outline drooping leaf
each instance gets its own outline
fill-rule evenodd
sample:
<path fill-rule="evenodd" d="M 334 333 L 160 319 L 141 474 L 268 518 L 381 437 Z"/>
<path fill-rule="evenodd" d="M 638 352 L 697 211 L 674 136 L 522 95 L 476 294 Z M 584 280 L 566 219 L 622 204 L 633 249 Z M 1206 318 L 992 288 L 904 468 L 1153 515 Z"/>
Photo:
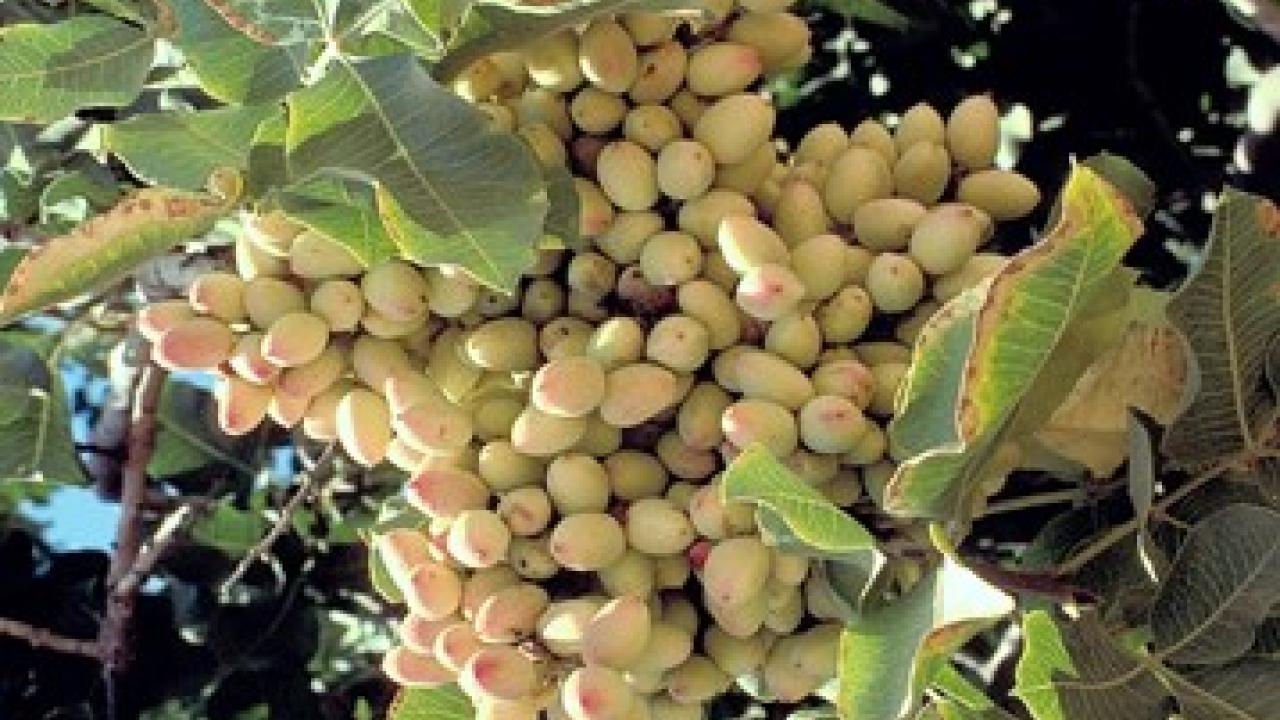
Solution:
<path fill-rule="evenodd" d="M 307 49 L 306 45 L 286 46 L 266 45 L 256 42 L 234 28 L 204 0 L 170 3 L 177 20 L 178 33 L 173 42 L 182 52 L 190 68 L 199 79 L 202 89 L 215 98 L 227 103 L 255 105 L 278 99 L 300 85 L 302 70 L 305 66 Z"/>
<path fill-rule="evenodd" d="M 1272 659 L 1248 658 L 1222 667 L 1208 667 L 1172 677 L 1171 687 L 1178 701 L 1181 714 L 1188 720 L 1269 720 L 1276 716 L 1276 710 L 1280 705 L 1280 661 Z"/>
<path fill-rule="evenodd" d="M 435 77 L 449 81 L 480 58 L 499 51 L 517 48 L 562 29 L 583 24 L 597 16 L 619 14 L 629 11 L 689 10 L 698 6 L 689 0 L 572 0 L 551 4 L 524 4 L 501 0 L 476 0 L 470 4 L 463 27 L 458 33 L 463 40 L 447 52 L 434 69 Z"/>
<path fill-rule="evenodd" d="M 1185 467 L 1201 466 L 1221 458 L 1248 455 L 1257 451 L 1265 435 L 1265 428 L 1276 419 L 1276 401 L 1263 382 L 1270 342 L 1280 330 L 1280 264 L 1275 261 L 1280 251 L 1280 210 L 1269 200 L 1229 189 L 1223 194 L 1215 215 L 1203 263 L 1197 273 L 1188 280 L 1168 306 L 1169 318 L 1186 338 L 1199 378 L 1199 391 L 1165 434 L 1163 451 Z"/>
<path fill-rule="evenodd" d="M 951 445 L 959 440 L 955 419 L 958 390 L 962 380 L 977 314 L 985 299 L 987 282 L 967 290 L 951 300 L 929 319 L 921 330 L 914 347 L 910 366 L 899 394 L 899 408 L 887 428 L 892 455 L 899 459 L 907 459 L 931 449 Z"/>
<path fill-rule="evenodd" d="M 349 249 L 358 260 L 368 267 L 397 256 L 400 252 L 378 216 L 373 188 L 359 181 L 333 178 L 316 178 L 288 188 L 279 195 L 280 206 L 290 218 L 332 238 Z"/>
<path fill-rule="evenodd" d="M 6 407 L 0 426 L 0 480 L 50 480 L 58 482 L 81 482 L 86 479 L 82 468 L 76 460 L 77 453 L 71 431 L 71 418 L 59 369 L 51 363 L 48 343 L 33 341 L 32 336 L 19 332 L 0 332 L 0 396 Z"/>
<path fill-rule="evenodd" d="M 1044 446 L 1087 467 L 1098 477 L 1110 477 L 1125 459 L 1130 439 L 1127 425 L 1129 408 L 1136 408 L 1162 425 L 1170 423 L 1181 405 L 1187 382 L 1187 366 L 1181 337 L 1163 318 L 1163 293 L 1140 289 L 1132 294 L 1132 318 L 1118 347 L 1107 350 L 1084 372 L 1062 404 L 1036 436 Z"/>
<path fill-rule="evenodd" d="M 387 715 L 387 720 L 473 720 L 475 712 L 466 696 L 453 685 L 432 689 L 402 689 L 393 701 Z"/>
<path fill-rule="evenodd" d="M 922 693 L 949 664 L 951 654 L 975 634 L 1014 611 L 1014 600 L 950 558 L 945 558 L 942 565 L 924 578 L 904 596 L 889 604 L 869 610 L 849 623 L 841 639 L 839 666 L 839 706 L 843 720 L 898 720 L 919 704 Z"/>
<path fill-rule="evenodd" d="M 260 124 L 278 108 L 270 106 L 246 106 L 191 112 L 167 112 L 143 114 L 105 127 L 103 131 L 104 147 L 122 160 L 134 174 L 152 184 L 190 190 L 203 189 L 209 176 L 218 166 L 247 170 L 251 144 Z"/>
<path fill-rule="evenodd" d="M 1168 693 L 1140 658 L 1114 640 L 1096 617 L 1090 614 L 1074 622 L 1059 621 L 1043 611 L 1032 611 L 1023 618 L 1024 651 L 1017 665 L 1015 693 L 1026 706 L 1035 720 L 1168 720 L 1164 707 Z"/>
<path fill-rule="evenodd" d="M 290 172 L 295 179 L 305 179 L 323 171 L 357 172 L 377 181 L 379 210 L 384 226 L 407 258 L 423 264 L 452 263 L 461 265 L 480 282 L 506 291 L 532 262 L 548 208 L 548 198 L 537 163 L 526 146 L 513 135 L 488 129 L 478 110 L 434 82 L 412 56 L 391 56 L 335 66 L 318 84 L 290 95 L 286 151 Z"/>
<path fill-rule="evenodd" d="M 65 232 L 92 216 L 111 207 L 120 197 L 120 188 L 113 182 L 106 181 L 81 170 L 76 169 L 64 171 L 48 182 L 41 191 L 39 199 L 39 217 L 42 229 L 53 232 Z"/>
<path fill-rule="evenodd" d="M 955 404 L 957 442 L 929 449 L 904 461 L 885 489 L 885 507 L 892 513 L 908 516 L 964 520 L 975 488 L 984 480 L 1005 475 L 1017 461 L 1016 443 L 1042 427 L 1086 368 L 1110 345 L 1119 342 L 1125 323 L 1125 307 L 1135 278 L 1119 267 L 1121 258 L 1140 232 L 1140 226 L 1126 201 L 1109 185 L 1086 167 L 1076 166 L 1063 193 L 1063 218 L 1043 240 L 1013 258 L 994 278 L 974 322 L 973 337 Z M 934 396 L 946 397 L 941 388 Z"/>
<path fill-rule="evenodd" d="M 1244 655 L 1255 642 L 1256 629 L 1280 601 L 1280 513 L 1256 506 L 1234 505 L 1224 508 L 1195 526 L 1182 546 L 1152 608 L 1151 621 L 1155 651 L 1172 663 L 1202 665 L 1223 664 Z"/>
<path fill-rule="evenodd" d="M 94 218 L 67 235 L 50 239 L 26 255 L 14 270 L 0 298 L 0 325 L 6 324 L 26 313 L 87 293 L 121 279 L 141 262 L 165 251 L 183 241 L 207 232 L 226 210 L 221 202 L 209 197 L 149 187 L 131 195 L 107 212 Z"/>
<path fill-rule="evenodd" d="M 99 106 L 117 107 L 127 105 L 139 95 L 153 60 L 154 38 L 146 32 L 108 16 L 84 14 L 53 24 L 19 24 L 0 29 L 0 119 L 27 123 L 52 122 L 80 108 Z"/>

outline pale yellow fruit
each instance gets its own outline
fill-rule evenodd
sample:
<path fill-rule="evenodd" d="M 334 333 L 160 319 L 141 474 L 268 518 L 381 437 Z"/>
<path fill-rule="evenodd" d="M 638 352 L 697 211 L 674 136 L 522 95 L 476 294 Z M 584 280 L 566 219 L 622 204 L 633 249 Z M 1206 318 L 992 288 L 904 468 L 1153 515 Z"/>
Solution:
<path fill-rule="evenodd" d="M 741 214 L 726 215 L 720 222 L 716 235 L 718 247 L 726 263 L 738 273 L 742 274 L 766 264 L 781 265 L 789 264 L 790 253 L 785 242 L 772 228 L 749 215 Z"/>
<path fill-rule="evenodd" d="M 837 156 L 832 165 L 823 189 L 823 197 L 829 214 L 838 221 L 849 224 L 860 206 L 875 199 L 889 197 L 892 193 L 892 174 L 889 166 L 880 154 L 856 143 Z"/>
<path fill-rule="evenodd" d="M 244 298 L 245 282 L 237 275 L 227 272 L 213 272 L 201 275 L 192 282 L 188 291 L 188 298 L 192 308 L 202 315 L 207 315 L 228 324 L 238 322 L 244 319 L 246 314 Z"/>
<path fill-rule="evenodd" d="M 961 202 L 970 204 L 985 212 L 995 221 L 1007 221 L 1022 218 L 1034 210 L 1042 196 L 1034 182 L 1014 171 L 989 169 L 972 173 L 962 179 L 957 190 L 957 199 Z"/>
<path fill-rule="evenodd" d="M 714 187 L 746 194 L 759 195 L 769 183 L 770 179 L 779 167 L 778 150 L 772 141 L 766 141 L 757 146 L 742 161 L 732 164 L 722 164 L 717 167 L 713 183 Z"/>
<path fill-rule="evenodd" d="M 357 462 L 367 467 L 371 467 L 381 462 L 384 457 L 392 435 L 389 410 L 385 399 L 371 391 L 363 389 L 352 389 L 340 401 L 336 410 L 336 421 L 338 438 L 346 452 Z"/>
<path fill-rule="evenodd" d="M 632 427 L 652 418 L 672 403 L 676 398 L 677 381 L 675 375 L 670 371 L 657 365 L 648 363 L 635 363 L 615 369 L 607 377 L 605 397 L 599 409 L 601 418 L 610 424 L 619 427 Z"/>
<path fill-rule="evenodd" d="M 640 54 L 636 78 L 630 88 L 629 95 L 632 102 L 638 104 L 664 102 L 680 88 L 684 80 L 688 61 L 688 56 L 683 45 L 675 41 L 666 41 Z"/>
<path fill-rule="evenodd" d="M 965 169 L 973 171 L 985 169 L 991 166 L 999 146 L 999 111 L 994 101 L 987 95 L 975 95 L 965 99 L 955 106 L 947 119 L 946 128 L 946 143 L 955 162 Z"/>
<path fill-rule="evenodd" d="M 715 177 L 715 162 L 709 150 L 699 143 L 691 140 L 675 140 L 665 145 L 658 154 L 656 165 L 656 175 L 659 190 L 668 197 L 678 200 L 689 200 L 700 196 L 709 189 Z"/>
<path fill-rule="evenodd" d="M 717 246 L 718 234 L 722 220 L 732 216 L 743 216 L 755 219 L 756 209 L 750 199 L 736 191 L 715 188 L 703 195 L 683 204 L 678 212 L 678 225 L 681 230 L 687 232 L 697 238 L 702 246 L 709 249 Z"/>
<path fill-rule="evenodd" d="M 324 319 L 332 332 L 350 332 L 358 326 L 365 309 L 364 298 L 359 286 L 349 280 L 332 279 L 324 281 L 313 290 L 309 299 L 309 310 Z"/>
<path fill-rule="evenodd" d="M 951 166 L 949 154 L 943 146 L 930 142 L 918 142 L 905 150 L 898 159 L 893 171 L 895 190 L 898 196 L 917 200 L 927 205 L 935 204 L 942 196 L 949 182 Z"/>
<path fill-rule="evenodd" d="M 715 42 L 696 49 L 689 58 L 686 82 L 690 90 L 699 95 L 711 97 L 741 92 L 757 80 L 763 72 L 763 64 L 759 50 L 749 45 L 730 42 Z"/>
<path fill-rule="evenodd" d="M 765 74 L 771 73 L 784 67 L 808 46 L 811 32 L 803 19 L 786 12 L 768 12 L 764 13 L 748 12 L 736 19 L 729 28 L 728 40 L 753 47 L 759 54 Z"/>
<path fill-rule="evenodd" d="M 320 317 L 307 312 L 293 312 L 275 319 L 263 336 L 261 350 L 263 357 L 272 363 L 285 368 L 304 365 L 316 359 L 324 351 L 329 339 L 329 329 L 327 323 Z"/>
<path fill-rule="evenodd" d="M 857 208 L 852 218 L 855 235 L 860 243 L 876 252 L 905 250 L 914 229 L 926 214 L 927 208 L 918 201 L 905 198 L 882 198 L 869 201 Z"/>
<path fill-rule="evenodd" d="M 657 202 L 659 195 L 655 161 L 652 155 L 642 147 L 629 141 L 622 140 L 610 143 L 602 149 L 597 160 L 597 176 L 601 189 L 611 202 L 622 210 L 635 211 L 647 210 Z"/>
<path fill-rule="evenodd" d="M 718 164 L 731 164 L 743 161 L 761 144 L 769 140 L 774 127 L 775 111 L 771 104 L 759 96 L 746 94 L 735 94 L 719 99 L 709 107 L 698 120 L 693 132 L 693 137 L 709 149 Z"/>
<path fill-rule="evenodd" d="M 668 143 L 680 137 L 683 131 L 680 119 L 671 109 L 664 105 L 650 104 L 633 107 L 626 115 L 623 122 L 623 137 L 640 145 L 655 153 Z"/>
<path fill-rule="evenodd" d="M 363 265 L 348 249 L 328 236 L 313 230 L 306 230 L 297 236 L 291 246 L 289 253 L 290 268 L 294 274 L 304 278 L 316 280 L 334 277 L 355 276 L 364 270 Z"/>
<path fill-rule="evenodd" d="M 524 62 L 530 78 L 538 85 L 548 90 L 560 93 L 567 93 L 579 85 L 583 77 L 578 61 L 578 38 L 572 30 L 563 30 L 528 44 L 522 51 Z"/>
<path fill-rule="evenodd" d="M 638 54 L 634 43 L 623 27 L 612 19 L 596 19 L 584 30 L 579 39 L 579 67 L 587 80 L 603 90 L 613 93 L 622 93 L 631 87 L 637 76 L 639 65 Z"/>
<path fill-rule="evenodd" d="M 929 104 L 923 102 L 915 104 L 904 113 L 894 133 L 894 140 L 899 154 L 905 153 L 910 147 L 919 142 L 924 141 L 940 145 L 945 144 L 945 122 L 939 113 Z"/>
<path fill-rule="evenodd" d="M 907 311 L 923 298 L 925 290 L 925 280 L 923 272 L 910 257 L 894 253 L 882 253 L 873 260 L 868 272 L 866 284 L 868 292 L 877 309 L 885 313 L 899 313 Z"/>
<path fill-rule="evenodd" d="M 628 110 L 626 102 L 618 96 L 593 87 L 586 87 L 579 91 L 570 103 L 569 112 L 576 126 L 584 132 L 597 134 L 608 133 L 620 125 Z"/>
<path fill-rule="evenodd" d="M 794 155 L 795 162 L 799 164 L 810 163 L 828 165 L 842 152 L 850 145 L 849 134 L 837 123 L 829 122 L 817 125 L 810 129 L 802 138 L 796 148 Z"/>
<path fill-rule="evenodd" d="M 773 227 L 789 247 L 794 247 L 811 238 L 828 232 L 830 225 L 830 219 L 827 215 L 822 196 L 812 183 L 802 180 L 792 180 L 783 184 L 773 218 Z"/>
<path fill-rule="evenodd" d="M 870 118 L 859 123 L 849 135 L 849 144 L 862 146 L 877 152 L 890 168 L 895 163 L 898 155 L 898 149 L 890 132 L 877 120 Z"/>
<path fill-rule="evenodd" d="M 799 243 L 792 249 L 791 256 L 792 269 L 800 279 L 805 289 L 804 298 L 808 300 L 822 300 L 835 294 L 845 282 L 846 242 L 840 237 L 833 234 L 817 234 Z"/>
<path fill-rule="evenodd" d="M 265 417 L 273 392 L 269 386 L 255 384 L 236 377 L 226 377 L 217 386 L 216 396 L 218 413 L 217 417 L 219 428 L 228 435 L 237 436 L 245 434 L 256 428 Z"/>
<path fill-rule="evenodd" d="M 214 319 L 197 317 L 178 322 L 164 332 L 152 346 L 152 357 L 160 366 L 174 370 L 213 370 L 229 358 L 235 345 L 234 335 L 227 325 Z"/>
<path fill-rule="evenodd" d="M 282 279 L 271 277 L 261 277 L 247 282 L 244 292 L 244 302 L 247 315 L 252 325 L 264 330 L 282 316 L 294 312 L 302 311 L 307 308 L 306 297 L 296 285 Z"/>

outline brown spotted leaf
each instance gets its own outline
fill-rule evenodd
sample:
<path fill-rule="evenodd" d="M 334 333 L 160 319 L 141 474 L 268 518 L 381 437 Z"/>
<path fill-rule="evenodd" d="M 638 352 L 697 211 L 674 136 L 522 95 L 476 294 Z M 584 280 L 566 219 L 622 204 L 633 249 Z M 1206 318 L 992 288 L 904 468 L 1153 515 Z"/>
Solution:
<path fill-rule="evenodd" d="M 226 210 L 223 203 L 208 196 L 152 188 L 138 191 L 101 215 L 93 218 L 66 235 L 50 239 L 26 255 L 14 269 L 0 297 L 0 325 L 8 324 L 23 315 L 104 287 L 123 278 L 140 263 L 171 248 L 180 242 L 207 232 Z"/>

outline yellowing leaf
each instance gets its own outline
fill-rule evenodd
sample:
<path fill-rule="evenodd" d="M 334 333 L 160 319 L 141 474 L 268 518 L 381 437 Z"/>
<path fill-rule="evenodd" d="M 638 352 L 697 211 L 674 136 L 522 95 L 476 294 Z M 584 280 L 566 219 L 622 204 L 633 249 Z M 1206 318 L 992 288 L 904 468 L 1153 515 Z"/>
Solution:
<path fill-rule="evenodd" d="M 1150 321 L 1139 321 L 1130 325 L 1119 346 L 1108 351 L 1087 370 L 1037 437 L 1044 446 L 1087 467 L 1098 477 L 1109 477 L 1125 459 L 1129 444 L 1128 408 L 1136 408 L 1163 424 L 1170 422 L 1181 404 L 1187 378 L 1186 360 L 1181 336 L 1169 325 Z"/>
<path fill-rule="evenodd" d="M 0 325 L 7 324 L 22 315 L 95 290 L 122 279 L 137 265 L 183 241 L 207 232 L 226 209 L 221 202 L 210 197 L 156 188 L 142 190 L 126 198 L 110 210 L 90 220 L 67 235 L 50 239 L 26 255 L 13 271 L 0 298 Z"/>

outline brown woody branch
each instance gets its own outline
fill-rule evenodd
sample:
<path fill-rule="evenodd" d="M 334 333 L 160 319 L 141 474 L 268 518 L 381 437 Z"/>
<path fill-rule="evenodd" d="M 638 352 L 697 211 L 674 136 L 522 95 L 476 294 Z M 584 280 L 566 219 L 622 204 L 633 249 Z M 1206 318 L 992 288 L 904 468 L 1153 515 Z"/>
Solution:
<path fill-rule="evenodd" d="M 34 648 L 51 650 L 71 655 L 77 655 L 97 660 L 100 655 L 100 646 L 97 640 L 86 640 L 70 638 L 56 634 L 49 630 L 11 619 L 0 618 L 0 635 L 25 641 Z"/>

